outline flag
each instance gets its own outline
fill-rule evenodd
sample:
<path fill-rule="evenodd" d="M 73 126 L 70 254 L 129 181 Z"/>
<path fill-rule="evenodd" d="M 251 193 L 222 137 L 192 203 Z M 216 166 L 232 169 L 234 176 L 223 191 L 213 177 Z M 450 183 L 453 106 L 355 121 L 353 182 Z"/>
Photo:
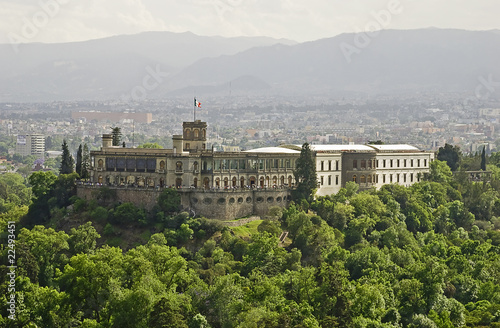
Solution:
<path fill-rule="evenodd" d="M 194 106 L 197 107 L 201 108 L 201 103 L 196 100 L 196 98 L 194 98 Z"/>

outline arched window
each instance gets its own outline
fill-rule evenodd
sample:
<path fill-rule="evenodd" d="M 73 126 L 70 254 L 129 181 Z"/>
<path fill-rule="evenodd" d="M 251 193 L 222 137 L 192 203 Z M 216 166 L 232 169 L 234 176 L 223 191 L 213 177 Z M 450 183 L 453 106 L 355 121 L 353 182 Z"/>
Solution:
<path fill-rule="evenodd" d="M 165 170 L 165 161 L 161 160 L 163 161 L 160 161 L 160 170 Z"/>
<path fill-rule="evenodd" d="M 194 131 L 194 138 L 199 138 L 199 131 L 200 130 L 196 129 Z"/>
<path fill-rule="evenodd" d="M 242 177 L 240 179 L 240 187 L 243 188 L 245 187 L 245 179 L 246 178 Z"/>
<path fill-rule="evenodd" d="M 228 178 L 226 178 L 228 177 L 224 178 L 224 187 L 228 187 Z"/>
<path fill-rule="evenodd" d="M 206 138 L 206 130 L 204 129 L 202 129 L 202 137 L 205 138 Z"/>
<path fill-rule="evenodd" d="M 176 171 L 182 171 L 182 162 L 178 161 L 176 164 Z"/>
<path fill-rule="evenodd" d="M 194 178 L 193 183 L 193 187 L 196 188 L 197 188 L 198 180 L 197 178 Z"/>
<path fill-rule="evenodd" d="M 356 182 L 357 182 L 357 176 L 355 175 L 353 175 L 353 180 L 351 181 Z"/>
<path fill-rule="evenodd" d="M 193 167 L 194 171 L 198 171 L 198 162 L 194 162 L 193 165 Z"/>
<path fill-rule="evenodd" d="M 203 181 L 204 187 L 205 189 L 209 189 L 210 187 L 209 182 L 209 178 L 205 177 Z"/>
<path fill-rule="evenodd" d="M 99 159 L 98 162 L 98 166 L 99 168 L 103 168 L 104 163 L 102 159 Z"/>
<path fill-rule="evenodd" d="M 372 177 L 373 176 L 369 175 L 367 177 L 367 183 L 372 183 Z"/>
<path fill-rule="evenodd" d="M 181 188 L 182 186 L 182 180 L 181 178 L 177 178 L 176 181 L 176 186 L 177 188 Z"/>
<path fill-rule="evenodd" d="M 365 175 L 361 175 L 360 179 L 360 183 L 365 183 L 366 182 Z"/>
<path fill-rule="evenodd" d="M 232 187 L 236 187 L 237 185 L 237 179 L 238 178 L 234 177 L 232 179 Z"/>

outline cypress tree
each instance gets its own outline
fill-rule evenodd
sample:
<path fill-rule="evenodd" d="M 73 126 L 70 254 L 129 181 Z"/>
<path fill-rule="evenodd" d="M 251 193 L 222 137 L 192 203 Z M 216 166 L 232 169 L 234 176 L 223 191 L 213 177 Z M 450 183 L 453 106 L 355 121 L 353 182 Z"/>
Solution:
<path fill-rule="evenodd" d="M 63 140 L 62 149 L 62 157 L 60 169 L 60 174 L 68 174 L 73 173 L 74 160 L 71 154 L 70 154 L 66 140 Z"/>
<path fill-rule="evenodd" d="M 112 128 L 112 145 L 115 146 L 120 146 L 121 136 L 121 128 L 119 127 L 116 127 Z"/>
<path fill-rule="evenodd" d="M 481 170 L 486 171 L 486 157 L 485 150 L 486 146 L 484 146 L 482 151 L 481 158 Z"/>
<path fill-rule="evenodd" d="M 314 195 L 317 185 L 316 164 L 311 150 L 308 143 L 304 143 L 302 147 L 300 155 L 296 162 L 296 169 L 294 170 L 294 174 L 297 185 L 297 189 L 295 191 L 295 200 L 305 199 L 311 201 Z"/>
<path fill-rule="evenodd" d="M 77 174 L 82 178 L 82 145 L 80 144 L 77 152 L 76 163 L 76 167 L 75 169 Z"/>
<path fill-rule="evenodd" d="M 81 178 L 83 179 L 87 179 L 89 178 L 90 162 L 90 155 L 89 150 L 87 144 L 84 144 L 83 148 L 82 159 L 82 171 Z"/>

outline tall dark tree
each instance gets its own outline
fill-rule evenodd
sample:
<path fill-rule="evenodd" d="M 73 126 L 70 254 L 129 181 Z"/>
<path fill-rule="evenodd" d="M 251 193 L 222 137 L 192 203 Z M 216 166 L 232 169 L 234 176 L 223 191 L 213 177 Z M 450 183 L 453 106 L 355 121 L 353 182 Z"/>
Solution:
<path fill-rule="evenodd" d="M 90 162 L 90 155 L 89 150 L 87 144 L 84 144 L 83 148 L 82 157 L 82 165 L 81 172 L 81 179 L 87 179 L 89 178 Z"/>
<path fill-rule="evenodd" d="M 295 191 L 295 200 L 304 199 L 310 201 L 314 195 L 317 185 L 316 164 L 314 160 L 313 154 L 310 148 L 308 143 L 304 143 L 302 147 L 300 155 L 296 162 L 296 168 L 294 171 L 295 180 L 297 184 L 297 188 Z"/>
<path fill-rule="evenodd" d="M 60 169 L 60 174 L 68 174 L 73 173 L 74 160 L 72 155 L 70 154 L 66 140 L 63 140 L 62 149 L 62 157 Z"/>
<path fill-rule="evenodd" d="M 484 146 L 482 151 L 481 158 L 481 170 L 486 171 L 486 157 L 485 150 L 486 146 Z"/>
<path fill-rule="evenodd" d="M 437 154 L 437 159 L 443 161 L 445 161 L 452 171 L 456 171 L 460 165 L 460 163 L 462 155 L 460 149 L 460 147 L 451 145 L 446 143 L 444 147 L 440 147 Z"/>
<path fill-rule="evenodd" d="M 82 146 L 80 143 L 77 153 L 76 161 L 76 165 L 75 169 L 77 174 L 81 177 L 82 177 L 82 157 L 83 149 L 82 151 Z"/>
<path fill-rule="evenodd" d="M 114 146 L 120 146 L 121 139 L 122 135 L 121 132 L 121 128 L 119 127 L 116 127 L 112 128 L 112 139 L 113 137 L 112 144 Z"/>

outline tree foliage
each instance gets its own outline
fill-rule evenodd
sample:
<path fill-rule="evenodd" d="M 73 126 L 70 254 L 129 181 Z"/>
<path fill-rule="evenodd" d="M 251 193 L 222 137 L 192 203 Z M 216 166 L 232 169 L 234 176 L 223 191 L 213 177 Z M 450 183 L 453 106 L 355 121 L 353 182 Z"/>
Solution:
<path fill-rule="evenodd" d="M 437 159 L 443 161 L 445 161 L 448 166 L 450 167 L 451 171 L 456 171 L 460 165 L 462 154 L 460 148 L 457 146 L 453 146 L 447 143 L 446 143 L 444 147 L 440 147 L 437 154 Z"/>
<path fill-rule="evenodd" d="M 59 173 L 62 174 L 70 174 L 74 172 L 74 160 L 72 155 L 70 154 L 66 140 L 64 140 L 62 146 L 62 156 L 60 169 Z"/>
<path fill-rule="evenodd" d="M 298 200 L 302 199 L 311 200 L 315 193 L 317 186 L 316 164 L 314 159 L 313 154 L 308 143 L 304 143 L 302 147 L 301 152 L 299 157 L 296 161 L 296 167 L 294 171 L 295 181 L 297 181 L 297 185 L 294 198 Z"/>

